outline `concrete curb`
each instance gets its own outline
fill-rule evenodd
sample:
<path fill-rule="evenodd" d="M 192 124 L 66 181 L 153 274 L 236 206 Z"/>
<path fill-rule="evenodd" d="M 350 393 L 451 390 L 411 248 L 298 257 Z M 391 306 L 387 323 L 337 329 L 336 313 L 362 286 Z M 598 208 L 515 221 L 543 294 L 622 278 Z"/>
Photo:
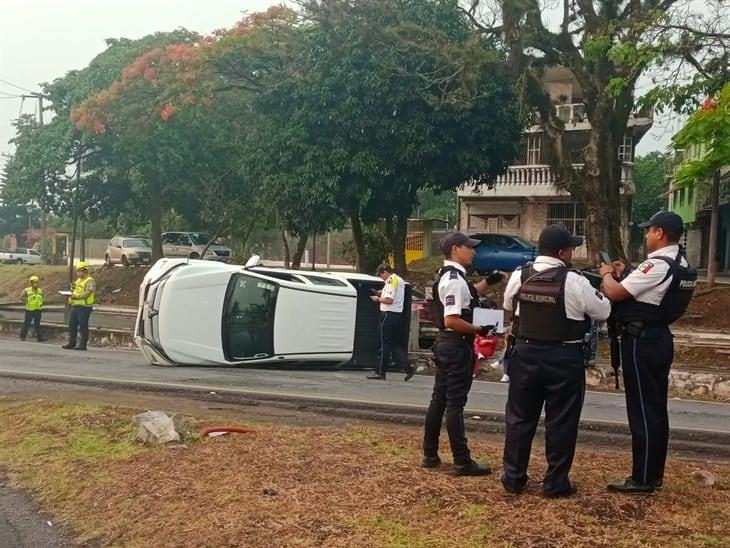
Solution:
<path fill-rule="evenodd" d="M 234 404 L 246 406 L 263 404 L 286 409 L 304 410 L 347 418 L 418 426 L 422 425 L 427 407 L 419 405 L 389 404 L 378 402 L 346 400 L 322 397 L 249 391 L 202 385 L 190 385 L 77 376 L 60 374 L 33 373 L 18 371 L 0 370 L 0 377 L 22 380 L 129 390 L 162 394 L 177 394 L 203 401 Z M 730 433 L 676 428 L 670 431 L 670 449 L 674 451 L 730 458 Z M 627 425 L 607 421 L 581 420 L 579 442 L 630 447 L 630 433 Z M 504 433 L 504 414 L 467 408 L 465 414 L 469 432 Z M 545 435 L 542 423 L 537 430 L 541 435 Z"/>
<path fill-rule="evenodd" d="M 112 348 L 131 349 L 135 348 L 133 340 L 133 334 L 125 330 L 106 329 L 90 327 L 88 345 L 103 348 Z M 48 340 L 60 343 L 65 341 L 67 337 L 68 327 L 62 324 L 48 323 L 42 322 L 41 327 L 43 334 Z M 24 321 L 4 318 L 0 318 L 0 335 L 6 334 L 12 336 L 18 337 Z"/>

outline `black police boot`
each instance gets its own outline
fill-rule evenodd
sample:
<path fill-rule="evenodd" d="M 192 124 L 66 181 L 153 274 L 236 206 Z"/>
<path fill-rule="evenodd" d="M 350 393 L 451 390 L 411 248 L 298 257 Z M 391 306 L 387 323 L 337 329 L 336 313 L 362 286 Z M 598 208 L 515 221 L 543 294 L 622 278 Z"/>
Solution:
<path fill-rule="evenodd" d="M 480 464 L 475 461 L 471 459 L 468 463 L 463 465 L 454 465 L 454 474 L 458 476 L 485 476 L 491 474 L 491 468 L 488 466 Z"/>
<path fill-rule="evenodd" d="M 76 341 L 74 340 L 75 341 L 70 341 L 66 344 L 61 347 L 64 349 L 74 349 L 76 345 Z"/>
<path fill-rule="evenodd" d="M 404 369 L 406 374 L 404 380 L 404 381 L 408 381 L 415 375 L 416 371 L 415 367 L 411 365 L 410 365 Z"/>
<path fill-rule="evenodd" d="M 655 481 L 654 486 L 657 491 L 661 491 L 663 488 L 663 478 L 659 478 Z"/>
<path fill-rule="evenodd" d="M 631 494 L 654 494 L 656 489 L 654 485 L 644 484 L 635 481 L 630 477 L 624 478 L 626 479 L 609 483 L 607 487 L 608 491 L 613 492 L 617 492 Z"/>
<path fill-rule="evenodd" d="M 441 464 L 441 458 L 437 455 L 435 456 L 424 456 L 422 462 L 421 466 L 424 468 L 438 468 Z"/>
<path fill-rule="evenodd" d="M 503 487 L 508 493 L 518 495 L 523 493 L 527 480 L 525 479 L 521 484 L 517 484 L 509 479 L 506 474 L 503 473 L 500 479 L 501 483 Z"/>
<path fill-rule="evenodd" d="M 545 498 L 549 498 L 553 499 L 558 498 L 565 498 L 573 496 L 577 493 L 577 484 L 571 480 L 567 480 L 569 481 L 569 485 L 567 489 L 555 493 L 542 491 Z"/>

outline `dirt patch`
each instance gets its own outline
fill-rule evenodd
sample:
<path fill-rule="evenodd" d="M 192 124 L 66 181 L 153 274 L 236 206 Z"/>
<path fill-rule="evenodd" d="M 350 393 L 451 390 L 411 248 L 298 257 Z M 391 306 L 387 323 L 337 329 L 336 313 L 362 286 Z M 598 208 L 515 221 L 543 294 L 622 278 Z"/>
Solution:
<path fill-rule="evenodd" d="M 683 327 L 696 329 L 703 328 L 727 332 L 730 331 L 730 285 L 715 286 L 712 290 L 708 290 L 705 284 L 699 284 L 694 297 L 685 315 L 676 325 Z"/>
<path fill-rule="evenodd" d="M 28 284 L 28 278 L 32 275 L 38 275 L 42 280 L 41 285 L 44 289 L 45 299 L 48 304 L 61 304 L 65 302 L 65 298 L 57 293 L 61 290 L 68 290 L 69 286 L 68 277 L 68 268 L 64 266 L 0 265 L 0 303 L 4 304 L 17 302 L 20 293 Z M 139 286 L 148 269 L 137 267 L 118 267 L 108 268 L 97 266 L 90 268 L 90 274 L 96 279 L 98 303 L 104 305 L 137 306 Z"/>
<path fill-rule="evenodd" d="M 726 464 L 693 463 L 669 458 L 665 491 L 654 497 L 629 498 L 606 493 L 605 482 L 629 469 L 629 447 L 622 453 L 579 450 L 573 475 L 582 488 L 575 499 L 548 502 L 540 496 L 539 480 L 545 469 L 541 447 L 535 447 L 527 495 L 519 497 L 505 495 L 496 476 L 485 478 L 454 478 L 444 468 L 428 472 L 418 467 L 421 433 L 415 429 L 347 426 L 337 428 L 288 426 L 252 422 L 254 433 L 155 449 L 135 445 L 129 424 L 135 409 L 36 402 L 0 405 L 0 421 L 14 426 L 0 432 L 0 459 L 18 483 L 34 489 L 45 505 L 78 533 L 80 541 L 109 545 L 196 546 L 287 545 L 368 546 L 615 546 L 619 526 L 623 545 L 667 546 L 675 544 L 721 546 L 730 533 L 730 467 Z M 473 443 L 475 456 L 497 466 L 501 455 L 501 443 L 478 439 Z M 711 490 L 693 484 L 689 476 L 698 466 L 716 476 L 717 486 Z"/>

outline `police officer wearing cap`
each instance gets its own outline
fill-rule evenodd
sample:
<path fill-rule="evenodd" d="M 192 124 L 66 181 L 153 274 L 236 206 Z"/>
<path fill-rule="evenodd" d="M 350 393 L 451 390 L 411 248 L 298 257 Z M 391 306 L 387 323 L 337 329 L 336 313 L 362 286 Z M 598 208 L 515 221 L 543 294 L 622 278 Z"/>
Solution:
<path fill-rule="evenodd" d="M 380 359 L 374 375 L 368 376 L 367 379 L 378 380 L 385 380 L 387 367 L 391 360 L 406 373 L 405 381 L 411 380 L 416 370 L 408 363 L 407 348 L 407 342 L 408 326 L 404 312 L 405 292 L 405 281 L 395 273 L 392 267 L 388 263 L 383 263 L 377 267 L 376 273 L 384 282 L 384 286 L 379 295 L 374 295 L 370 298 L 380 305 L 381 317 L 380 328 Z"/>
<path fill-rule="evenodd" d="M 42 310 L 44 302 L 44 295 L 43 290 L 40 286 L 40 278 L 33 274 L 29 279 L 30 286 L 25 288 L 21 294 L 20 299 L 25 305 L 25 316 L 23 325 L 20 334 L 20 339 L 24 341 L 26 337 L 31 324 L 34 323 L 36 337 L 39 342 L 46 340 L 42 336 L 40 324 L 41 322 Z"/>
<path fill-rule="evenodd" d="M 71 309 L 69 320 L 69 336 L 68 343 L 61 347 L 65 349 L 81 350 L 83 351 L 87 350 L 87 346 L 89 334 L 89 320 L 93 305 L 96 301 L 95 286 L 95 282 L 88 272 L 88 266 L 86 262 L 80 261 L 75 266 L 75 280 L 71 285 L 71 295 L 69 298 L 69 302 Z M 77 347 L 77 330 L 80 335 Z"/>
<path fill-rule="evenodd" d="M 576 486 L 569 477 L 574 455 L 585 389 L 584 354 L 585 337 L 591 326 L 591 319 L 602 320 L 608 318 L 611 308 L 609 300 L 591 286 L 587 279 L 577 271 L 571 269 L 574 248 L 583 244 L 583 239 L 573 235 L 562 226 L 551 225 L 541 231 L 538 246 L 539 254 L 534 263 L 514 271 L 506 287 L 503 306 L 514 313 L 512 333 L 516 339 L 508 370 L 510 380 L 506 410 L 506 434 L 503 462 L 504 470 L 501 480 L 506 492 L 520 494 L 526 486 L 531 446 L 543 406 L 545 410 L 545 441 L 548 466 L 543 482 L 543 495 L 552 498 L 570 496 L 576 492 Z"/>
<path fill-rule="evenodd" d="M 690 266 L 678 242 L 684 231 L 682 218 L 673 212 L 661 211 L 639 226 L 647 229 L 645 239 L 649 257 L 628 275 L 624 264 L 601 265 L 602 292 L 614 302 L 613 318 L 617 321 L 621 335 L 621 356 L 629 426 L 632 436 L 633 469 L 630 477 L 608 484 L 609 491 L 629 493 L 651 493 L 662 487 L 668 442 L 669 428 L 667 408 L 669 372 L 674 353 L 673 338 L 668 326 L 681 317 L 690 303 L 697 280 L 697 273 Z"/>
<path fill-rule="evenodd" d="M 440 466 L 441 462 L 438 452 L 441 426 L 444 414 L 454 463 L 454 474 L 464 476 L 482 476 L 491 473 L 490 468 L 472 460 L 466 438 L 463 412 L 471 386 L 474 361 L 473 337 L 477 334 L 487 334 L 491 326 L 478 326 L 473 323 L 473 310 L 479 306 L 478 288 L 466 280 L 467 269 L 471 266 L 475 253 L 474 249 L 480 242 L 459 232 L 453 232 L 445 236 L 440 243 L 440 247 L 445 256 L 445 260 L 432 287 L 436 326 L 439 330 L 434 348 L 436 369 L 433 391 L 425 422 L 423 467 L 432 468 Z M 487 280 L 479 283 L 486 286 Z"/>

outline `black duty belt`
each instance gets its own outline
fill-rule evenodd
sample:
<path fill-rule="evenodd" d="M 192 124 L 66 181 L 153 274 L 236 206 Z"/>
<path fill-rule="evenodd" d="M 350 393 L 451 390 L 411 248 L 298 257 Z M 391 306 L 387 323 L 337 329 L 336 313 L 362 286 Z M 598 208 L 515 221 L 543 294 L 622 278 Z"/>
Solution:
<path fill-rule="evenodd" d="M 471 342 L 474 340 L 474 335 L 463 334 L 453 331 L 445 331 L 439 330 L 437 334 L 437 338 L 444 339 L 457 340 L 461 340 Z"/>
<path fill-rule="evenodd" d="M 517 343 L 532 344 L 536 345 L 553 346 L 565 346 L 569 347 L 576 346 L 584 344 L 584 341 L 542 341 L 529 339 L 519 338 L 519 337 L 515 339 Z"/>
<path fill-rule="evenodd" d="M 641 337 L 645 335 L 647 330 L 663 329 L 667 329 L 669 325 L 661 324 L 650 324 L 636 321 L 638 322 L 619 322 L 618 325 L 622 333 L 637 337 Z"/>

